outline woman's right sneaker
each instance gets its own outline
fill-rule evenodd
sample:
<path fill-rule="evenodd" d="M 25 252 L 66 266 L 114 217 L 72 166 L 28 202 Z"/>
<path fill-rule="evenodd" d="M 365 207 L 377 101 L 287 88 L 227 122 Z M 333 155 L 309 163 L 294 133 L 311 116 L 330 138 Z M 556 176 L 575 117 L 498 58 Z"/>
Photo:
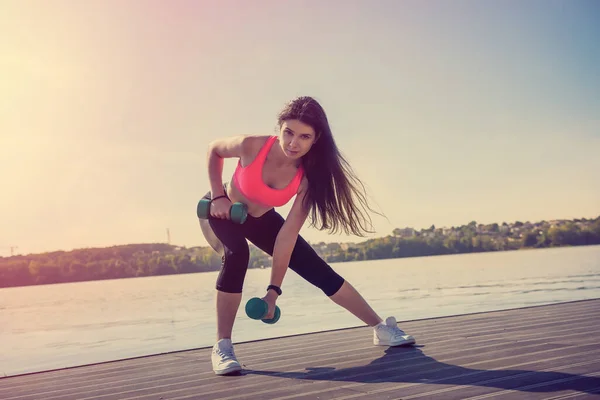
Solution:
<path fill-rule="evenodd" d="M 381 324 L 374 327 L 373 335 L 374 341 L 374 345 L 383 346 L 395 346 L 413 344 L 416 342 L 413 336 L 407 334 L 398 327 L 396 319 L 393 316 L 386 319 L 385 324 Z"/>
<path fill-rule="evenodd" d="M 211 356 L 213 371 L 218 375 L 225 375 L 241 371 L 242 368 L 235 355 L 231 339 L 220 339 L 213 347 Z"/>

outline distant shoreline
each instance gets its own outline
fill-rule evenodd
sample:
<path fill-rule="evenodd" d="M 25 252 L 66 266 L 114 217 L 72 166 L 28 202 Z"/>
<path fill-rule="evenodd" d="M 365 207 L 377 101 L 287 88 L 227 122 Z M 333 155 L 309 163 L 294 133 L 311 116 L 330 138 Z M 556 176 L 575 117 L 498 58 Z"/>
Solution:
<path fill-rule="evenodd" d="M 534 223 L 522 222 L 482 225 L 473 221 L 466 225 L 448 228 L 437 228 L 432 225 L 429 229 L 397 228 L 388 236 L 372 239 L 359 243 L 318 243 L 310 245 L 325 261 L 331 263 L 473 253 L 595 245 L 600 244 L 600 216 L 594 219 L 554 220 Z M 149 243 L 50 252 L 23 256 L 0 257 L 0 288 L 15 287 L 126 278 L 207 272 L 220 270 L 221 259 L 209 246 L 189 248 L 162 243 Z M 272 258 L 251 244 L 249 268 L 269 268 Z"/>

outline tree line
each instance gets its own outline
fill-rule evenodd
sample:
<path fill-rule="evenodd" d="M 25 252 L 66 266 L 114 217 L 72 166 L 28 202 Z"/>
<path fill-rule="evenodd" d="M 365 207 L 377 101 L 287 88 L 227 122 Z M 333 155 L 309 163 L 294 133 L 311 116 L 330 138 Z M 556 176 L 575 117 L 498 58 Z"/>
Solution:
<path fill-rule="evenodd" d="M 474 221 L 462 226 L 447 228 L 437 228 L 433 225 L 429 228 L 418 231 L 408 228 L 394 230 L 393 234 L 382 238 L 373 239 L 354 245 L 322 242 L 317 245 L 321 256 L 329 262 L 340 262 L 409 257 L 514 250 L 530 248 L 543 248 L 567 246 L 593 245 L 600 244 L 600 216 L 595 219 L 581 219 L 531 223 L 518 221 L 510 224 L 478 224 Z"/>
<path fill-rule="evenodd" d="M 600 244 L 600 216 L 595 219 L 582 219 L 529 223 L 522 222 L 482 225 L 474 221 L 462 226 L 447 228 L 437 228 L 433 225 L 427 229 L 397 228 L 388 236 L 369 240 L 359 243 L 319 243 L 311 245 L 320 256 L 328 262 L 341 262 L 453 254 L 567 246 L 593 245 Z M 163 275 L 205 272 L 219 270 L 222 258 L 209 247 L 184 247 L 161 243 L 132 244 L 99 248 L 90 248 L 6 257 L 0 257 L 0 287 L 8 287 Z M 249 268 L 270 268 L 270 257 L 250 243 L 250 257 Z"/>

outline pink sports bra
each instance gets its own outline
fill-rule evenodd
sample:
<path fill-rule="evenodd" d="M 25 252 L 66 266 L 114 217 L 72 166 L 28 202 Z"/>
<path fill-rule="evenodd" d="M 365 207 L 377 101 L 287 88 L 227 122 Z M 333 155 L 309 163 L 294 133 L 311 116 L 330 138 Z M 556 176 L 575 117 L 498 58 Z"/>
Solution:
<path fill-rule="evenodd" d="M 286 204 L 297 192 L 301 182 L 304 172 L 301 165 L 292 181 L 283 189 L 274 189 L 265 184 L 262 178 L 262 170 L 268 153 L 271 148 L 277 139 L 277 136 L 270 136 L 253 161 L 248 166 L 244 167 L 241 164 L 241 160 L 239 161 L 233 176 L 233 182 L 241 193 L 249 200 L 267 206 L 276 207 L 280 207 Z"/>

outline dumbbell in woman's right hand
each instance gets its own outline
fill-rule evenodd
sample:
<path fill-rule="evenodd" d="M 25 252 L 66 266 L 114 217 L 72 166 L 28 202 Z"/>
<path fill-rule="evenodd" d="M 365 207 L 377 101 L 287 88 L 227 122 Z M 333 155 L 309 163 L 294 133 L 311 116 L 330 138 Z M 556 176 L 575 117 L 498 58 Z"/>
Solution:
<path fill-rule="evenodd" d="M 230 219 L 230 210 L 233 205 L 231 201 L 226 197 L 222 197 L 217 199 L 213 200 L 210 206 L 210 213 L 212 217 L 220 219 Z"/>
<path fill-rule="evenodd" d="M 224 197 L 212 200 L 203 198 L 199 201 L 197 208 L 197 217 L 203 219 L 208 219 L 210 217 L 221 219 L 230 219 L 233 223 L 243 224 L 247 217 L 247 207 L 243 203 L 237 202 L 233 204 L 231 202 L 228 198 Z"/>

